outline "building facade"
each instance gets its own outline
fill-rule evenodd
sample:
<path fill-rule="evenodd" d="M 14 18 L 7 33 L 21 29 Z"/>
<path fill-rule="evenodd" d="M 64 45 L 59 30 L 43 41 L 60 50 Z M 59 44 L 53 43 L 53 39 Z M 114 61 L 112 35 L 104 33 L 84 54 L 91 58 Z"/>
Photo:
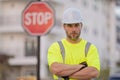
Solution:
<path fill-rule="evenodd" d="M 69 7 L 75 7 L 80 9 L 84 22 L 84 26 L 82 32 L 81 37 L 89 41 L 94 44 L 98 47 L 101 63 L 101 69 L 105 69 L 109 67 L 113 69 L 114 69 L 113 62 L 115 61 L 112 58 L 113 55 L 116 54 L 115 47 L 116 43 L 115 20 L 114 7 L 115 9 L 115 2 L 110 0 L 41 0 L 46 2 L 51 5 L 55 12 L 55 22 L 53 27 L 49 33 L 43 36 L 41 36 L 41 40 L 40 44 L 41 46 L 40 57 L 41 61 L 40 66 L 41 78 L 47 80 L 49 80 L 46 78 L 50 76 L 47 63 L 47 51 L 48 47 L 53 43 L 51 42 L 57 41 L 65 37 L 65 34 L 63 30 L 61 20 L 62 14 L 65 9 Z M 37 53 L 37 38 L 36 36 L 32 36 L 26 33 L 21 23 L 21 16 L 22 12 L 28 3 L 36 0 L 4 0 L 0 1 L 0 11 L 1 9 L 0 18 L 0 52 L 4 52 L 13 56 L 13 57 L 8 60 L 8 61 L 10 68 L 7 73 L 7 77 L 3 80 L 15 80 L 18 78 L 16 77 L 25 76 L 35 76 L 36 74 L 36 67 L 37 61 L 36 57 Z M 11 70 L 13 70 L 11 75 Z M 102 80 L 106 80 L 104 79 L 102 78 Z"/>

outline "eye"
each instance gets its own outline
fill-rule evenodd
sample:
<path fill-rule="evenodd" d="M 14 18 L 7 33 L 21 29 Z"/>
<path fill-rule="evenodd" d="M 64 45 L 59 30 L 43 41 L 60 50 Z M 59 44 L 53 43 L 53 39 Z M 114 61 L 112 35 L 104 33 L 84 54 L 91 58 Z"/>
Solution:
<path fill-rule="evenodd" d="M 78 23 L 76 23 L 75 26 L 76 27 L 80 26 L 80 24 Z"/>
<path fill-rule="evenodd" d="M 72 24 L 67 24 L 68 27 L 72 27 Z"/>

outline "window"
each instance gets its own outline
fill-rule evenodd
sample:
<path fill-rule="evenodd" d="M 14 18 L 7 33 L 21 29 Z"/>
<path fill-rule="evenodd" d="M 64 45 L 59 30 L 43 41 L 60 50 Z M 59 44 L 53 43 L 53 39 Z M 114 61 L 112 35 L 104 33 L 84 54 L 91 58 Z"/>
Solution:
<path fill-rule="evenodd" d="M 98 0 L 94 0 L 93 8 L 96 12 L 98 9 Z"/>
<path fill-rule="evenodd" d="M 118 0 L 115 1 L 117 6 L 120 6 L 120 1 Z"/>
<path fill-rule="evenodd" d="M 96 12 L 98 9 L 97 5 L 94 5 L 93 7 Z"/>
<path fill-rule="evenodd" d="M 116 16 L 116 18 L 119 22 L 120 21 L 120 17 L 118 16 Z"/>
<path fill-rule="evenodd" d="M 117 32 L 117 43 L 120 44 L 120 26 L 117 26 L 116 30 Z"/>
<path fill-rule="evenodd" d="M 76 2 L 78 0 L 71 0 L 71 2 Z"/>
<path fill-rule="evenodd" d="M 25 71 L 25 75 L 28 76 L 28 75 L 31 76 L 35 76 L 36 74 L 36 70 L 34 69 L 26 69 Z"/>
<path fill-rule="evenodd" d="M 98 31 L 95 27 L 93 30 L 93 34 L 96 36 L 98 36 Z"/>
<path fill-rule="evenodd" d="M 25 56 L 35 56 L 37 53 L 37 38 L 33 37 L 28 37 L 25 42 Z"/>
<path fill-rule="evenodd" d="M 83 6 L 87 6 L 88 5 L 87 0 L 82 0 L 82 2 Z"/>
<path fill-rule="evenodd" d="M 4 16 L 0 15 L 0 28 L 3 24 L 3 17 Z"/>

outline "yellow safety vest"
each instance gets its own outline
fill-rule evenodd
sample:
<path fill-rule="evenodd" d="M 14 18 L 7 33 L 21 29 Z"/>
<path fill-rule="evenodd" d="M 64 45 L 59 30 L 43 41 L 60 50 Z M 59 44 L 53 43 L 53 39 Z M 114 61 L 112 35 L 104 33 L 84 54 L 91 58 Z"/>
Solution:
<path fill-rule="evenodd" d="M 88 65 L 88 66 L 92 66 L 96 68 L 100 71 L 100 64 L 98 52 L 96 47 L 92 44 L 90 46 L 89 50 L 87 54 L 87 56 L 85 56 L 86 53 L 85 52 L 87 41 L 82 39 L 79 43 L 75 44 L 73 44 L 69 43 L 66 39 L 62 39 L 62 43 L 64 47 L 65 51 L 65 52 L 64 56 L 66 57 L 63 57 L 61 53 L 60 44 L 59 46 L 58 42 L 53 43 L 48 50 L 48 63 L 50 67 L 52 63 L 56 62 L 68 64 L 79 64 L 86 61 Z M 55 74 L 54 76 L 54 79 L 57 80 L 58 80 L 58 78 Z M 71 80 L 77 80 L 75 79 L 68 79 Z"/>

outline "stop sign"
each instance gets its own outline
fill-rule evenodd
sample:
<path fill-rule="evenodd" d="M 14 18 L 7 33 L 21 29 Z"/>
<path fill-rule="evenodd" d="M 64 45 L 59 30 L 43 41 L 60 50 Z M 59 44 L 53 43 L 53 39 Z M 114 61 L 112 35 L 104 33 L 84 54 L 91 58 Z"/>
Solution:
<path fill-rule="evenodd" d="M 53 25 L 54 23 L 54 16 L 52 8 L 46 3 L 44 2 L 33 2 L 27 6 L 24 10 L 22 14 L 22 24 L 25 29 L 26 30 L 28 30 L 26 31 L 32 35 L 43 35 L 47 33 Z"/>

